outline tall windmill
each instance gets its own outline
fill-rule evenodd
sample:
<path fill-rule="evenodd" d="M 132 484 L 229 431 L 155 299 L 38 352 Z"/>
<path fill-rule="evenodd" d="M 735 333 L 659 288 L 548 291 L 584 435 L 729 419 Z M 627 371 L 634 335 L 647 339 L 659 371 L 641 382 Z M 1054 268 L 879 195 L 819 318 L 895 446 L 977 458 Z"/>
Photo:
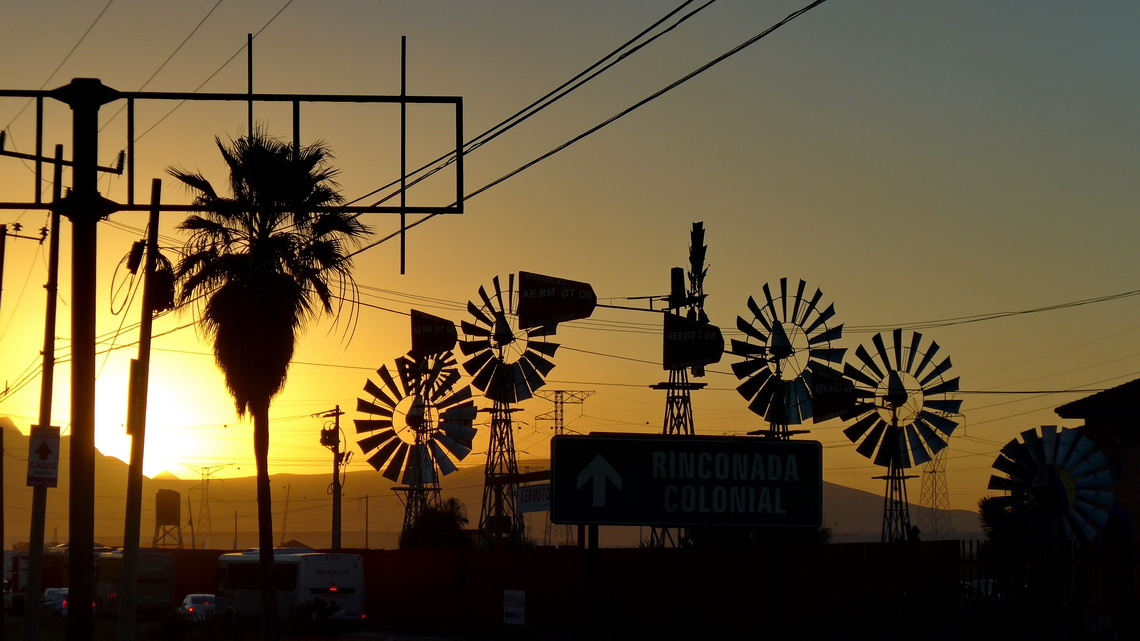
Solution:
<path fill-rule="evenodd" d="M 377 371 L 378 380 L 367 379 L 364 390 L 370 398 L 357 398 L 357 412 L 368 416 L 354 420 L 357 435 L 364 435 L 357 443 L 371 466 L 389 480 L 403 484 L 393 488 L 404 496 L 405 512 L 402 531 L 407 531 L 424 510 L 441 505 L 439 477 L 457 471 L 456 463 L 470 453 L 476 430 L 472 425 L 477 413 L 470 385 L 462 384 L 456 361 L 446 341 L 425 350 L 420 345 L 424 331 L 417 332 L 417 321 L 427 318 L 437 327 L 449 328 L 454 345 L 454 325 L 449 321 L 413 312 L 413 350 L 394 360 L 394 372 L 383 364 Z"/>
<path fill-rule="evenodd" d="M 706 250 L 703 222 L 694 222 L 691 227 L 688 270 L 677 268 L 671 269 L 671 288 L 663 321 L 663 368 L 669 372 L 669 380 L 650 386 L 666 392 L 666 407 L 662 431 L 663 435 L 690 436 L 695 434 L 691 395 L 692 391 L 704 388 L 707 384 L 690 381 L 689 374 L 703 378 L 705 365 L 719 362 L 724 348 L 724 342 L 719 328 L 711 324 L 704 310 L 704 280 L 708 270 L 705 264 Z M 675 537 L 667 528 L 652 528 L 649 544 L 652 548 L 677 545 L 682 535 L 679 530 Z"/>
<path fill-rule="evenodd" d="M 546 383 L 546 377 L 554 367 L 552 359 L 559 345 L 547 340 L 556 333 L 558 323 L 589 317 L 597 304 L 597 298 L 589 284 L 520 270 L 517 280 L 511 273 L 505 289 L 497 275 L 492 280 L 493 295 L 480 285 L 477 300 L 469 300 L 467 308 L 472 320 L 460 324 L 466 339 L 459 341 L 460 350 L 466 358 L 462 367 L 472 378 L 472 384 L 493 402 L 479 529 L 487 546 L 493 549 L 518 546 L 523 540 L 525 527 L 522 515 L 517 509 L 516 492 L 520 481 L 511 414 L 517 410 L 516 404 L 532 397 Z"/>
<path fill-rule="evenodd" d="M 669 380 L 650 387 L 666 391 L 667 399 L 663 435 L 691 435 L 695 433 L 692 413 L 691 392 L 705 387 L 704 383 L 689 382 L 690 371 L 694 377 L 703 377 L 705 365 L 719 362 L 725 344 L 719 328 L 711 324 L 704 310 L 704 280 L 708 270 L 705 264 L 706 248 L 702 222 L 694 222 L 691 228 L 688 271 L 680 267 L 671 269 L 671 288 L 663 321 L 663 368 L 669 372 Z"/>
<path fill-rule="evenodd" d="M 512 414 L 517 403 L 532 397 L 535 390 L 539 389 L 554 366 L 552 358 L 560 345 L 546 340 L 558 329 L 556 323 L 527 328 L 521 327 L 517 312 L 520 301 L 515 286 L 515 274 L 510 274 L 505 290 L 498 276 L 492 280 L 493 295 L 482 286 L 478 289 L 479 301 L 468 301 L 468 309 L 473 321 L 462 320 L 461 329 L 467 340 L 459 340 L 460 351 L 467 357 L 463 369 L 473 377 L 472 384 L 492 401 L 489 443 L 485 468 L 485 482 L 479 524 L 479 530 L 490 548 L 514 547 L 521 543 L 524 533 L 523 517 L 516 508 L 518 465 L 514 444 Z"/>
<path fill-rule="evenodd" d="M 959 390 L 959 378 L 945 378 L 952 365 L 949 357 L 934 363 L 940 348 L 935 341 L 923 347 L 923 335 L 913 331 L 907 341 L 902 329 L 894 329 L 889 346 L 881 332 L 872 338 L 873 353 L 861 344 L 856 350 L 857 364 L 844 364 L 844 375 L 856 383 L 855 393 L 859 400 L 845 417 L 856 421 L 843 431 L 852 443 L 858 443 L 856 450 L 879 466 L 887 468 L 887 475 L 874 478 L 886 481 L 882 535 L 883 542 L 913 539 L 915 535 L 910 519 L 906 486 L 907 468 L 929 462 L 935 454 L 947 446 L 946 440 L 959 423 L 950 417 L 960 413 L 961 401 L 950 398 L 950 394 Z"/>
<path fill-rule="evenodd" d="M 814 399 L 829 394 L 822 391 L 823 386 L 837 387 L 844 377 L 835 367 L 842 362 L 846 349 L 832 346 L 842 337 L 843 324 L 830 324 L 835 315 L 834 304 L 821 308 L 822 292 L 818 287 L 810 298 L 806 297 L 807 284 L 801 279 L 793 293 L 789 290 L 787 278 L 781 278 L 777 293 L 766 282 L 763 286 L 763 304 L 750 296 L 747 303 L 752 319 L 737 316 L 737 327 L 744 335 L 744 340 L 731 340 L 731 352 L 743 359 L 731 365 L 733 372 L 742 382 L 736 389 L 749 403 L 748 408 L 768 421 L 769 429 L 758 433 L 772 438 L 786 439 L 805 430 L 791 430 L 790 426 L 799 425 L 809 419 L 824 420 L 833 414 L 817 414 Z"/>

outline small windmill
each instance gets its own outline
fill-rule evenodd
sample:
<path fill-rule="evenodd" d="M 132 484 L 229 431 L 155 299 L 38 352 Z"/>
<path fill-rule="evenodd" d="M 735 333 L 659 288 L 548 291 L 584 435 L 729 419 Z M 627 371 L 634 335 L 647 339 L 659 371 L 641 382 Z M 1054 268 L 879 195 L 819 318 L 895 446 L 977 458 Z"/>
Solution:
<path fill-rule="evenodd" d="M 478 301 L 469 301 L 467 308 L 472 320 L 460 322 L 465 339 L 459 341 L 460 350 L 466 358 L 462 367 L 472 378 L 472 384 L 493 402 L 479 529 L 489 547 L 497 549 L 516 546 L 522 541 L 525 525 L 515 503 L 519 471 L 513 435 L 512 413 L 517 411 L 516 404 L 532 397 L 544 384 L 554 365 L 552 359 L 560 345 L 547 340 L 556 333 L 558 322 L 589 316 L 596 303 L 596 296 L 587 284 L 520 271 L 518 289 L 514 273 L 510 274 L 505 289 L 498 275 L 492 279 L 493 295 L 480 285 Z"/>
<path fill-rule="evenodd" d="M 929 462 L 933 455 L 947 446 L 946 441 L 958 424 L 951 416 L 960 413 L 961 402 L 948 396 L 959 389 L 959 378 L 945 378 L 952 365 L 949 357 L 934 363 L 940 348 L 935 341 L 923 347 L 923 335 L 914 331 L 906 341 L 903 330 L 895 329 L 889 346 L 881 333 L 872 337 L 873 353 L 861 344 L 856 350 L 857 364 L 845 363 L 844 375 L 856 383 L 855 393 L 859 400 L 845 417 L 856 421 L 843 432 L 854 443 L 858 443 L 856 451 L 887 470 L 887 475 L 874 478 L 886 481 L 882 542 L 913 539 L 906 488 L 906 469 Z"/>
<path fill-rule="evenodd" d="M 1114 494 L 1109 488 L 1114 482 L 1108 459 L 1093 440 L 1073 429 L 1059 429 L 1052 425 L 1022 432 L 1020 441 L 1015 438 L 1005 445 L 992 466 L 1006 476 L 991 475 L 988 487 L 995 490 L 1004 490 L 1010 494 L 989 499 L 1005 511 L 1006 517 L 999 527 L 1014 544 L 1038 547 L 1047 543 L 1065 540 L 1089 541 L 1096 537 L 1107 521 L 1114 502 Z"/>
<path fill-rule="evenodd" d="M 731 340 L 731 353 L 744 358 L 732 365 L 733 372 L 742 382 L 736 389 L 749 403 L 749 409 L 764 418 L 770 425 L 766 435 L 773 438 L 786 439 L 802 430 L 791 431 L 788 426 L 801 424 L 814 416 L 813 397 L 823 384 L 835 387 L 843 381 L 842 374 L 831 366 L 841 364 L 846 349 L 832 346 L 842 337 L 843 324 L 829 325 L 836 313 L 833 305 L 821 308 L 822 292 L 819 288 L 807 299 L 807 284 L 801 279 L 794 293 L 789 291 L 787 278 L 780 278 L 778 292 L 774 293 L 768 283 L 763 285 L 764 303 L 760 304 L 751 296 L 746 303 L 753 318 L 737 317 L 737 328 L 744 334 L 745 340 Z"/>
<path fill-rule="evenodd" d="M 377 371 L 378 381 L 367 380 L 363 390 L 371 399 L 357 398 L 357 412 L 368 416 L 354 420 L 357 435 L 366 435 L 357 442 L 369 464 L 389 480 L 404 484 L 393 489 L 405 495 L 404 532 L 424 509 L 441 505 L 439 477 L 457 471 L 456 463 L 470 453 L 476 430 L 472 424 L 477 413 L 470 385 L 460 384 L 461 376 L 451 351 L 425 351 L 415 349 L 426 333 L 413 329 L 413 351 L 396 359 L 394 363 L 395 374 L 384 364 Z M 436 327 L 450 327 L 454 344 L 454 325 L 445 320 L 413 312 L 413 328 L 418 320 L 432 319 Z"/>

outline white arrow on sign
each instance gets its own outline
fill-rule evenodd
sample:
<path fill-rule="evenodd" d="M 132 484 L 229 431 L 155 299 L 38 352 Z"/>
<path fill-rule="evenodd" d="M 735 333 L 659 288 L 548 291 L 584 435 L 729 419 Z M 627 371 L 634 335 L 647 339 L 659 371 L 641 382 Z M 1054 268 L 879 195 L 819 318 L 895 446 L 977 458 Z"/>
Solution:
<path fill-rule="evenodd" d="M 577 477 L 577 486 L 580 490 L 586 483 L 592 481 L 592 507 L 605 507 L 605 496 L 606 480 L 610 481 L 619 491 L 622 487 L 622 480 L 620 475 L 599 453 L 583 470 Z"/>

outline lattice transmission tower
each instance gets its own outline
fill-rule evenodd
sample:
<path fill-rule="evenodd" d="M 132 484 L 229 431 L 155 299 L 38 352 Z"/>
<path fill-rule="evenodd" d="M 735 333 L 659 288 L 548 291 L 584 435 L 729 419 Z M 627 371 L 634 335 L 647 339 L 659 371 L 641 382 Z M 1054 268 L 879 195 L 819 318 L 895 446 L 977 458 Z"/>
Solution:
<path fill-rule="evenodd" d="M 944 448 L 934 455 L 933 459 L 923 467 L 921 475 L 920 494 L 920 505 L 925 508 L 920 526 L 923 540 L 941 540 L 951 538 L 955 532 L 950 513 L 945 465 L 945 459 L 948 448 Z"/>
<path fill-rule="evenodd" d="M 554 404 L 554 410 L 534 416 L 536 421 L 553 421 L 552 429 L 555 435 L 561 435 L 565 433 L 565 404 L 572 404 L 583 405 L 586 398 L 596 393 L 591 391 L 554 390 L 537 390 L 534 395 L 550 401 Z"/>
<path fill-rule="evenodd" d="M 554 404 L 554 410 L 534 416 L 536 421 L 553 421 L 552 428 L 555 436 L 565 434 L 565 407 L 567 403 L 572 404 L 583 405 L 586 398 L 596 393 L 591 391 L 555 390 L 539 390 L 534 395 L 550 401 Z M 544 545 L 550 545 L 557 541 L 568 545 L 574 543 L 573 527 L 569 525 L 556 525 L 550 521 L 548 512 L 545 526 L 544 537 Z"/>
<path fill-rule="evenodd" d="M 224 468 L 233 464 L 231 463 L 208 466 L 195 466 L 184 464 L 188 468 L 200 474 L 201 480 L 200 484 L 191 488 L 199 490 L 198 518 L 195 530 L 201 533 L 203 542 L 207 541 L 209 536 L 212 532 L 212 520 L 210 512 L 210 499 L 209 484 L 214 475 Z"/>

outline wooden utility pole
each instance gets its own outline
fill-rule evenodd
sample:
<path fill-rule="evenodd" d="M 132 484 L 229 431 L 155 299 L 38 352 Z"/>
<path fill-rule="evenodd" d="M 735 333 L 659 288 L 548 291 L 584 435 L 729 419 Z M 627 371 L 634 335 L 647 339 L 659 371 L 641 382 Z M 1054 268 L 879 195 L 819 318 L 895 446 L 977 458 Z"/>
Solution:
<path fill-rule="evenodd" d="M 156 302 L 154 276 L 157 264 L 159 211 L 158 206 L 161 200 L 161 180 L 152 180 L 152 209 L 149 216 L 143 275 L 143 300 L 141 316 L 138 358 L 131 361 L 127 418 L 127 430 L 132 439 L 129 464 L 123 546 L 122 584 L 120 594 L 118 641 L 132 641 L 135 637 L 135 624 L 138 592 L 139 538 L 141 511 L 143 467 L 145 445 L 146 415 L 153 318 Z"/>
<path fill-rule="evenodd" d="M 54 207 L 51 214 L 51 228 L 49 232 L 49 252 L 48 277 L 45 286 L 46 293 L 45 322 L 42 357 L 41 389 L 38 424 L 43 427 L 50 426 L 54 379 L 56 317 L 57 313 L 59 256 L 60 252 L 59 239 L 60 211 Z M 47 489 L 46 485 L 35 485 L 33 489 L 29 544 L 28 581 L 25 591 L 24 641 L 35 641 L 39 638 L 40 594 L 42 590 L 42 577 Z M 62 194 L 63 145 L 56 145 L 53 188 L 53 203 L 59 203 Z"/>
<path fill-rule="evenodd" d="M 340 451 L 340 430 L 339 419 L 344 413 L 337 404 L 334 410 L 320 414 L 321 418 L 333 418 L 334 422 L 333 426 L 329 428 L 322 428 L 320 444 L 331 449 L 333 456 L 332 506 L 331 543 L 331 549 L 335 551 L 341 549 L 342 499 L 341 468 L 345 454 Z"/>

